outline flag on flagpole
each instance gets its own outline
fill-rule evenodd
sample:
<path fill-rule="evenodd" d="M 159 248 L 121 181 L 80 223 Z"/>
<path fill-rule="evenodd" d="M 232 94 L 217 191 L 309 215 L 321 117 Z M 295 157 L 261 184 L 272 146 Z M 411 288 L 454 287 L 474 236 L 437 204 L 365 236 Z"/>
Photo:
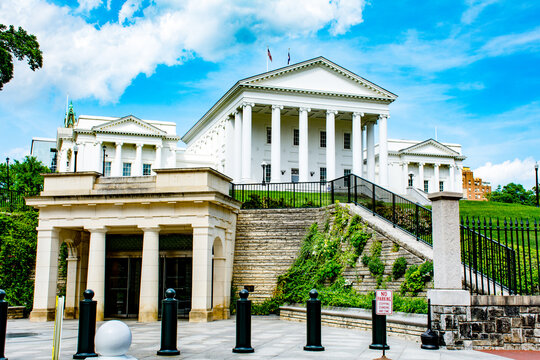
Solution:
<path fill-rule="evenodd" d="M 270 61 L 272 62 L 272 56 L 270 51 L 268 47 L 267 48 L 267 54 Z"/>
<path fill-rule="evenodd" d="M 287 65 L 291 64 L 290 63 L 290 47 L 288 50 L 288 58 Z"/>

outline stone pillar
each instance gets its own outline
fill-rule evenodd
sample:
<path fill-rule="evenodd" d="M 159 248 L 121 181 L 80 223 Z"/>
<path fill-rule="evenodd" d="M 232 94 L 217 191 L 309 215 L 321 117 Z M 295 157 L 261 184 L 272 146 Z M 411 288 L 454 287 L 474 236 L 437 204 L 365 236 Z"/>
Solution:
<path fill-rule="evenodd" d="M 252 127 L 252 107 L 255 105 L 252 103 L 243 103 L 242 126 L 242 165 L 242 169 L 241 173 L 242 181 L 246 183 L 251 182 L 252 173 L 251 172 L 251 167 Z"/>
<path fill-rule="evenodd" d="M 92 166 L 93 171 L 100 173 L 102 172 L 102 160 L 103 162 L 102 155 L 102 150 L 101 145 L 102 147 L 102 142 L 100 141 L 95 141 L 93 144 L 92 153 L 93 151 L 92 158 L 94 159 L 94 163 Z"/>
<path fill-rule="evenodd" d="M 138 322 L 152 322 L 158 320 L 159 290 L 159 227 L 140 227 L 144 231 L 142 255 L 141 277 L 140 290 L 139 309 Z"/>
<path fill-rule="evenodd" d="M 75 154 L 74 149 L 74 145 L 76 144 L 72 144 L 69 151 L 71 152 L 71 156 L 70 160 L 69 167 L 68 171 L 70 172 L 74 172 Z"/>
<path fill-rule="evenodd" d="M 169 145 L 169 150 L 171 154 L 170 155 L 168 165 L 167 167 L 170 168 L 176 168 L 176 149 L 177 149 L 176 145 Z"/>
<path fill-rule="evenodd" d="M 456 191 L 455 186 L 455 166 L 451 164 L 450 166 L 449 164 L 449 191 Z"/>
<path fill-rule="evenodd" d="M 309 182 L 309 162 L 308 131 L 308 113 L 312 109 L 304 107 L 300 107 L 299 110 L 299 182 Z"/>
<path fill-rule="evenodd" d="M 424 189 L 424 163 L 419 163 L 419 167 L 418 182 L 417 188 L 423 191 Z"/>
<path fill-rule="evenodd" d="M 371 122 L 367 124 L 366 129 L 367 164 L 367 179 L 372 182 L 375 182 L 375 165 L 374 142 L 374 124 L 375 123 Z"/>
<path fill-rule="evenodd" d="M 163 145 L 159 144 L 155 146 L 155 158 L 154 162 L 153 169 L 161 169 L 162 165 L 162 146 Z"/>
<path fill-rule="evenodd" d="M 271 132 L 271 182 L 276 183 L 281 181 L 281 125 L 280 112 L 284 107 L 281 105 L 272 105 Z"/>
<path fill-rule="evenodd" d="M 233 116 L 229 115 L 226 120 L 225 131 L 225 174 L 234 180 L 234 170 L 235 166 L 234 155 L 235 142 L 234 135 L 234 121 Z"/>
<path fill-rule="evenodd" d="M 96 317 L 97 321 L 103 321 L 104 317 L 105 285 L 105 267 L 106 249 L 105 244 L 106 232 L 106 228 L 89 228 L 90 234 L 88 264 L 87 289 L 90 289 L 94 291 L 95 295 L 93 299 L 97 301 L 97 315 Z"/>
<path fill-rule="evenodd" d="M 403 170 L 403 175 L 404 183 L 403 190 L 403 194 L 405 194 L 407 193 L 408 183 L 408 177 L 409 179 L 408 172 L 408 164 L 407 162 L 403 162 L 402 164 Z"/>
<path fill-rule="evenodd" d="M 118 177 L 122 176 L 123 172 L 122 165 L 122 147 L 123 143 L 121 142 L 117 142 L 116 145 L 116 149 L 113 169 L 111 169 L 111 175 L 114 176 Z"/>
<path fill-rule="evenodd" d="M 234 174 L 233 178 L 235 183 L 240 183 L 242 176 L 242 139 L 243 141 L 242 134 L 242 112 L 238 111 L 234 111 L 234 124 L 235 122 L 234 131 L 234 161 L 233 159 L 234 166 Z"/>
<path fill-rule="evenodd" d="M 439 192 L 440 190 L 439 185 L 440 179 L 440 175 L 439 171 L 440 169 L 440 165 L 438 164 L 434 164 L 434 185 L 432 189 L 431 188 L 432 192 Z"/>
<path fill-rule="evenodd" d="M 205 322 L 212 321 L 211 295 L 212 277 L 212 252 L 213 236 L 211 228 L 208 226 L 197 227 L 193 227 L 192 280 L 192 309 L 189 315 L 189 322 Z"/>
<path fill-rule="evenodd" d="M 362 129 L 361 122 L 361 118 L 364 114 L 360 112 L 354 112 L 352 116 L 352 160 L 353 164 L 352 169 L 353 174 L 362 177 L 363 159 Z"/>
<path fill-rule="evenodd" d="M 336 158 L 335 135 L 335 116 L 338 112 L 334 110 L 327 110 L 326 117 L 326 158 L 327 176 L 327 180 L 332 180 L 336 178 Z"/>
<path fill-rule="evenodd" d="M 432 203 L 433 260 L 434 270 L 434 290 L 428 290 L 428 296 L 431 300 L 433 305 L 470 305 L 470 296 L 468 292 L 462 289 L 462 270 L 460 244 L 459 201 L 462 197 L 462 193 L 450 192 L 436 192 L 427 196 Z"/>
<path fill-rule="evenodd" d="M 84 155 L 86 154 L 85 143 L 81 142 L 77 143 L 78 147 L 77 160 L 77 169 L 75 169 L 79 172 L 86 171 L 88 168 L 86 162 L 86 158 L 88 158 L 88 157 Z"/>
<path fill-rule="evenodd" d="M 143 171 L 142 166 L 143 168 L 142 159 L 142 150 L 143 144 L 138 143 L 137 145 L 136 143 L 136 154 L 134 164 L 134 171 L 132 175 L 135 176 L 141 176 L 143 175 Z"/>
<path fill-rule="evenodd" d="M 65 319 L 73 319 L 77 318 L 78 299 L 78 295 L 80 291 L 79 284 L 80 286 L 78 272 L 79 264 L 78 264 L 80 257 L 78 253 L 77 244 L 73 239 L 64 239 L 68 249 L 67 266 L 66 292 L 65 311 Z"/>
<path fill-rule="evenodd" d="M 59 233 L 57 229 L 53 228 L 43 228 L 37 227 L 37 243 L 36 264 L 34 294 L 33 309 L 30 315 L 30 321 L 50 321 L 54 320 L 55 314 L 55 307 L 57 284 L 59 245 Z"/>
<path fill-rule="evenodd" d="M 381 114 L 378 121 L 379 125 L 379 182 L 380 186 L 384 187 L 388 187 L 388 153 L 387 130 L 387 121 L 388 115 L 383 115 Z"/>

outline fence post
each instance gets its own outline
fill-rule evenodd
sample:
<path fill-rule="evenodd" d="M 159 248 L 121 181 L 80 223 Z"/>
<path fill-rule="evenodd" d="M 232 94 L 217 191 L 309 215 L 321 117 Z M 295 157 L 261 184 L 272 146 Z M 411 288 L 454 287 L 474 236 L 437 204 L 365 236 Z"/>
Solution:
<path fill-rule="evenodd" d="M 331 202 L 333 205 L 335 200 L 334 193 L 334 180 L 333 180 L 329 183 L 331 183 Z"/>
<path fill-rule="evenodd" d="M 354 176 L 354 202 L 357 203 L 358 203 L 357 190 L 357 181 L 358 177 L 356 176 Z"/>
<path fill-rule="evenodd" d="M 375 185 L 376 184 L 372 183 L 372 212 L 374 216 L 375 214 Z"/>
<path fill-rule="evenodd" d="M 433 220 L 433 257 L 434 279 L 434 290 L 428 290 L 428 299 L 431 299 L 431 304 L 437 306 L 470 306 L 471 302 L 471 297 L 468 291 L 462 290 L 461 270 L 460 235 L 459 212 L 459 201 L 463 195 L 462 193 L 452 192 L 438 192 L 427 195 L 432 202 Z"/>
<path fill-rule="evenodd" d="M 6 295 L 5 291 L 0 289 L 0 360 L 8 360 L 5 357 L 5 344 L 7 328 L 7 321 L 8 303 L 4 299 Z"/>
<path fill-rule="evenodd" d="M 292 183 L 293 187 L 293 208 L 297 207 L 295 205 L 295 182 Z"/>
<path fill-rule="evenodd" d="M 396 227 L 396 204 L 395 193 L 392 193 L 392 219 L 393 227 Z"/>
<path fill-rule="evenodd" d="M 351 201 L 351 175 L 348 175 L 347 181 L 348 201 L 346 202 L 350 203 Z"/>
<path fill-rule="evenodd" d="M 415 234 L 418 241 L 419 238 L 419 205 L 417 204 L 415 204 Z"/>

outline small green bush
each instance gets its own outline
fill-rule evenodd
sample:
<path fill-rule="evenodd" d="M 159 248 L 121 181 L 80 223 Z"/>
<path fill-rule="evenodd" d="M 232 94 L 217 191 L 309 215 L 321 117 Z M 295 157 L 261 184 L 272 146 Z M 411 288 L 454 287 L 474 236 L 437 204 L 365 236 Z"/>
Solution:
<path fill-rule="evenodd" d="M 392 272 L 394 280 L 396 280 L 400 278 L 405 274 L 407 267 L 407 262 L 405 258 L 404 257 L 400 257 L 395 260 L 395 261 L 392 268 Z"/>
<path fill-rule="evenodd" d="M 400 289 L 401 295 L 408 294 L 415 295 L 422 291 L 428 281 L 430 281 L 433 275 L 433 264 L 429 260 L 420 265 L 411 265 L 407 270 L 405 274 L 405 280 L 402 284 Z"/>

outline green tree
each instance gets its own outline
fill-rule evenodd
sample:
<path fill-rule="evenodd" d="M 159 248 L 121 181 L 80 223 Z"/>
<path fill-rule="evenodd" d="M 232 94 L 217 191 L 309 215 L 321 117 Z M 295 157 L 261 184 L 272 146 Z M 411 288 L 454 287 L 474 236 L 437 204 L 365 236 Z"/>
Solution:
<path fill-rule="evenodd" d="M 49 173 L 51 170 L 33 156 L 26 156 L 22 162 L 15 160 L 9 167 L 9 177 L 10 189 L 30 195 L 37 195 L 41 190 L 43 183 L 43 178 L 42 173 Z M 5 163 L 1 163 L 0 166 L 0 188 L 7 188 L 7 167 Z"/>
<path fill-rule="evenodd" d="M 29 66 L 33 71 L 42 67 L 43 63 L 42 52 L 39 48 L 39 44 L 35 35 L 29 34 L 20 26 L 16 31 L 13 25 L 9 25 L 9 29 L 6 25 L 0 24 L 0 90 L 2 90 L 4 84 L 8 83 L 13 77 L 13 55 L 21 62 L 26 57 Z"/>
<path fill-rule="evenodd" d="M 486 196 L 489 201 L 508 203 L 516 203 L 524 205 L 531 205 L 531 206 L 535 204 L 535 193 L 531 190 L 527 190 L 520 184 L 510 183 L 502 187 L 499 185 L 496 190 L 492 192 Z"/>

